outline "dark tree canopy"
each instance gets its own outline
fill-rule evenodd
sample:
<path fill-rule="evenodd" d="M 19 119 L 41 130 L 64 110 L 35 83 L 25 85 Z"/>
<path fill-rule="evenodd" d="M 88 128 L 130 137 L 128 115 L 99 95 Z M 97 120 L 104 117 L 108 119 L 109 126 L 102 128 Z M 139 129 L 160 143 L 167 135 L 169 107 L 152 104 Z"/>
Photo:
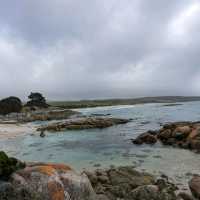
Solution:
<path fill-rule="evenodd" d="M 0 102 L 0 113 L 1 115 L 5 115 L 11 113 L 15 113 L 13 112 L 17 113 L 21 111 L 22 109 L 22 103 L 20 99 L 16 97 L 7 97 L 9 98 L 2 99 Z"/>
<path fill-rule="evenodd" d="M 31 106 L 29 107 L 36 106 L 42 108 L 46 108 L 48 107 L 48 103 L 47 105 L 46 100 L 41 93 L 35 92 L 36 93 L 31 92 L 31 94 L 27 97 L 31 100 L 27 102 L 26 106 Z"/>

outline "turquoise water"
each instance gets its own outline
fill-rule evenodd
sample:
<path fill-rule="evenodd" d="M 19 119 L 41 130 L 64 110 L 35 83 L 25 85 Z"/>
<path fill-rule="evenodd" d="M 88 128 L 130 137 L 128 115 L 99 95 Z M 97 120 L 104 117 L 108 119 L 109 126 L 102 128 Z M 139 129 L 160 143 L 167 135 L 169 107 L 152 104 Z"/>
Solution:
<path fill-rule="evenodd" d="M 187 103 L 180 103 L 183 105 L 168 107 L 162 106 L 165 104 L 150 104 L 130 106 L 123 106 L 103 107 L 83 109 L 78 110 L 85 115 L 89 115 L 93 113 L 100 114 L 110 114 L 114 117 L 127 118 L 132 118 L 133 121 L 124 125 L 119 125 L 101 130 L 97 129 L 78 131 L 67 131 L 59 133 L 48 133 L 45 138 L 40 138 L 39 136 L 29 133 L 25 136 L 9 139 L 0 140 L 0 147 L 10 155 L 15 156 L 22 160 L 31 161 L 56 162 L 71 164 L 75 169 L 80 170 L 84 168 L 95 168 L 96 164 L 101 165 L 101 167 L 108 167 L 111 165 L 133 165 L 140 169 L 149 171 L 155 173 L 164 173 L 175 179 L 176 181 L 181 182 L 187 181 L 189 177 L 187 173 L 200 173 L 200 155 L 194 153 L 187 150 L 179 149 L 163 146 L 159 144 L 152 146 L 147 145 L 137 146 L 131 143 L 130 139 L 136 137 L 137 135 L 150 129 L 155 129 L 159 128 L 161 124 L 168 122 L 179 121 L 196 121 L 200 120 L 200 102 L 191 102 Z"/>

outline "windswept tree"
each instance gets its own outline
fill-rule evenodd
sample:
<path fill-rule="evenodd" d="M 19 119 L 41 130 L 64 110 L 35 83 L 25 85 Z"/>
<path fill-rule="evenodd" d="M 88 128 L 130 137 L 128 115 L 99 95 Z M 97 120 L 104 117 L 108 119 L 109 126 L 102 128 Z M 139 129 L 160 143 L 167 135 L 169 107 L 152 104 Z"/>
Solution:
<path fill-rule="evenodd" d="M 36 93 L 31 92 L 31 94 L 27 97 L 31 100 L 27 102 L 26 106 L 32 107 L 33 106 L 39 107 L 42 108 L 47 108 L 49 106 L 46 102 L 46 100 L 41 93 L 36 92 Z"/>

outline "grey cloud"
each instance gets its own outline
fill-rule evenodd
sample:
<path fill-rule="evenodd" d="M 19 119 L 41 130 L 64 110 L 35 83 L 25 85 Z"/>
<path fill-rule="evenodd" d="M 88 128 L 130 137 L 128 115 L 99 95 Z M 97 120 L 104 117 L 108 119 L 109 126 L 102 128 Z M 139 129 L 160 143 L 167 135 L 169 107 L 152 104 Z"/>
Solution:
<path fill-rule="evenodd" d="M 0 96 L 18 95 L 24 98 L 29 92 L 38 90 L 44 93 L 51 99 L 67 99 L 146 96 L 167 95 L 199 95 L 200 85 L 197 80 L 200 76 L 200 59 L 198 55 L 200 48 L 200 40 L 198 34 L 200 30 L 200 3 L 196 0 L 175 0 L 165 1 L 155 0 L 151 1 L 141 0 L 87 0 L 83 1 L 73 0 L 57 0 L 51 1 L 27 0 L 9 0 L 1 3 L 0 12 L 0 72 L 1 76 L 0 83 Z"/>

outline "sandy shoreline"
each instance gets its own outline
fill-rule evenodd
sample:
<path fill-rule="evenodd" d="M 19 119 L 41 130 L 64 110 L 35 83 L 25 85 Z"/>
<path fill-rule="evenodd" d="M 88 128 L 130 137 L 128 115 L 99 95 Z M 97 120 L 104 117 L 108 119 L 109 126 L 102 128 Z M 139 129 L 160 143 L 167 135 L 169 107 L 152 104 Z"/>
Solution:
<path fill-rule="evenodd" d="M 22 136 L 28 134 L 35 134 L 36 132 L 36 126 L 31 123 L 21 124 L 11 124 L 7 123 L 3 124 L 4 123 L 0 124 L 0 139 L 8 139 L 18 137 L 18 136 Z"/>

